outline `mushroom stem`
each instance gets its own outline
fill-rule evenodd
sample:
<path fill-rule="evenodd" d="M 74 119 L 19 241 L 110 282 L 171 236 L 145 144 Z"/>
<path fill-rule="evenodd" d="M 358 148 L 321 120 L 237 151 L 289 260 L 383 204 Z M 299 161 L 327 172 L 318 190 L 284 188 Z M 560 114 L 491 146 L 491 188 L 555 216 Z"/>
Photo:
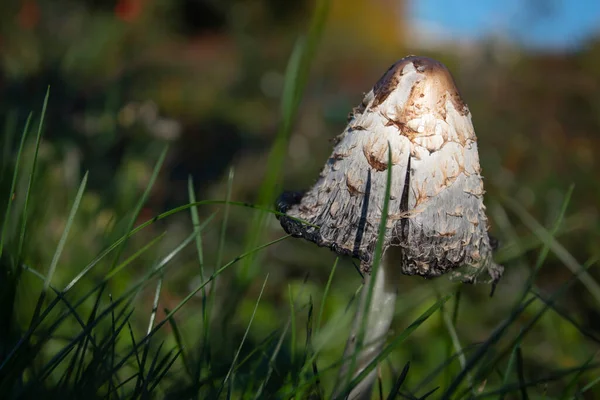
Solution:
<path fill-rule="evenodd" d="M 345 361 L 340 370 L 337 387 L 333 398 L 339 398 L 349 381 L 348 374 L 351 367 L 353 355 L 357 350 L 357 342 L 364 318 L 366 318 L 363 349 L 356 356 L 355 370 L 352 374 L 352 378 L 358 376 L 373 360 L 380 353 L 393 318 L 398 289 L 395 275 L 393 270 L 387 261 L 387 257 L 384 257 L 374 277 L 370 275 L 365 275 L 365 282 L 361 291 L 361 297 L 354 321 L 353 327 L 347 342 L 344 357 Z M 377 375 L 377 369 L 374 369 L 359 383 L 354 387 L 348 395 L 347 399 L 369 399 L 371 394 L 373 384 Z M 369 310 L 365 309 L 370 283 L 374 279 L 372 295 Z"/>

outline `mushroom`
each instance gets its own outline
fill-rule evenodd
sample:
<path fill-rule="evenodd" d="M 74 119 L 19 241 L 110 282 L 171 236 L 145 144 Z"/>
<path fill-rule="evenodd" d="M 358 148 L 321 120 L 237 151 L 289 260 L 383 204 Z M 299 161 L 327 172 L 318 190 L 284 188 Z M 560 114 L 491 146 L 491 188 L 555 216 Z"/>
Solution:
<path fill-rule="evenodd" d="M 278 217 L 284 230 L 295 237 L 300 237 L 330 249 L 340 255 L 347 255 L 360 260 L 360 268 L 365 277 L 365 289 L 373 278 L 374 291 L 366 318 L 365 346 L 358 358 L 356 376 L 378 355 L 390 325 L 395 305 L 398 272 L 430 278 L 445 274 L 468 283 L 487 281 L 495 285 L 502 275 L 503 267 L 493 262 L 492 251 L 496 245 L 488 235 L 488 223 L 483 202 L 484 192 L 476 138 L 469 109 L 463 100 L 448 69 L 438 61 L 425 57 L 409 56 L 393 64 L 349 115 L 347 127 L 336 139 L 333 151 L 312 188 L 305 192 L 285 192 L 277 201 L 278 211 L 285 214 Z M 388 216 L 383 239 L 383 260 L 376 277 L 370 276 L 386 190 L 388 168 L 392 168 Z M 375 375 L 375 370 L 350 393 L 350 398 L 368 398 Z M 358 328 L 364 316 L 359 305 L 358 315 L 346 349 L 346 355 L 354 353 Z M 399 266 L 384 255 L 389 247 L 399 248 Z M 341 369 L 341 375 L 348 374 L 348 362 Z M 362 304 L 367 290 L 363 289 Z"/>

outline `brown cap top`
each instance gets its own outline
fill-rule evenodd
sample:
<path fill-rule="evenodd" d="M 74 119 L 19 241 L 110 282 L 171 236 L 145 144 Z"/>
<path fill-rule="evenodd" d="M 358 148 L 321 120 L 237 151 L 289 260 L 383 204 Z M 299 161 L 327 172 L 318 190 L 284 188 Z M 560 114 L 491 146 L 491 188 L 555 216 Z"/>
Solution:
<path fill-rule="evenodd" d="M 408 71 L 414 70 L 425 77 L 421 84 L 415 86 L 411 98 L 415 102 L 422 98 L 435 99 L 439 102 L 445 100 L 448 92 L 456 110 L 463 115 L 469 113 L 468 108 L 463 101 L 459 91 L 449 70 L 441 63 L 433 59 L 427 57 L 413 56 L 409 56 L 400 60 L 393 64 L 374 86 L 373 89 L 375 99 L 373 105 L 376 106 L 384 102 L 391 93 L 397 88 L 402 76 Z M 434 91 L 429 96 L 425 96 L 425 91 Z"/>

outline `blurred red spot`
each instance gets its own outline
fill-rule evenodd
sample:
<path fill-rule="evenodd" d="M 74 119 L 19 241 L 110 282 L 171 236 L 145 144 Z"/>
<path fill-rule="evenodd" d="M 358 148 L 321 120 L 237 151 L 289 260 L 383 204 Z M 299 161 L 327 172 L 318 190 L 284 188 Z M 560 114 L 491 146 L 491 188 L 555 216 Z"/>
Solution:
<path fill-rule="evenodd" d="M 141 13 L 143 8 L 143 4 L 144 0 L 119 0 L 116 5 L 114 11 L 116 17 L 126 22 L 133 22 L 138 19 Z"/>
<path fill-rule="evenodd" d="M 18 13 L 17 18 L 19 24 L 22 28 L 30 30 L 34 28 L 38 23 L 40 19 L 40 9 L 35 0 L 24 0 Z"/>
<path fill-rule="evenodd" d="M 152 219 L 155 215 L 155 214 L 152 208 L 148 207 L 143 207 L 139 214 L 137 219 L 136 224 L 140 224 Z"/>

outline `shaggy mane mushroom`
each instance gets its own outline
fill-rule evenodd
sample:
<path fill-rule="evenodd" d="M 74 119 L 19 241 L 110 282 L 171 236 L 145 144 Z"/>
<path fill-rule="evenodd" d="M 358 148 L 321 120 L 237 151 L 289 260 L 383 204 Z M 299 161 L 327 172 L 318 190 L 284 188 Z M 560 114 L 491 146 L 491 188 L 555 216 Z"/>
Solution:
<path fill-rule="evenodd" d="M 300 193 L 286 192 L 278 200 L 277 209 L 286 215 L 278 217 L 283 229 L 290 234 L 329 248 L 340 255 L 347 255 L 360 260 L 360 268 L 368 281 L 372 265 L 387 184 L 387 169 L 392 168 L 388 221 L 384 234 L 383 251 L 398 246 L 401 254 L 400 265 L 383 262 L 376 279 L 372 303 L 366 316 L 369 320 L 365 341 L 384 338 L 391 322 L 397 290 L 392 278 L 397 272 L 429 278 L 447 274 L 468 283 L 487 281 L 495 285 L 502 275 L 503 267 L 494 263 L 483 199 L 484 192 L 476 138 L 469 109 L 463 100 L 448 69 L 438 61 L 426 57 L 409 56 L 393 64 L 365 96 L 360 105 L 351 112 L 346 129 L 336 140 L 336 144 L 317 181 L 308 191 Z M 381 344 L 366 347 L 360 357 L 357 374 L 378 354 Z M 349 395 L 354 399 L 369 393 L 374 372 Z M 356 326 L 348 342 L 347 352 L 354 351 L 352 344 L 356 337 Z M 388 146 L 392 152 L 389 166 Z"/>

